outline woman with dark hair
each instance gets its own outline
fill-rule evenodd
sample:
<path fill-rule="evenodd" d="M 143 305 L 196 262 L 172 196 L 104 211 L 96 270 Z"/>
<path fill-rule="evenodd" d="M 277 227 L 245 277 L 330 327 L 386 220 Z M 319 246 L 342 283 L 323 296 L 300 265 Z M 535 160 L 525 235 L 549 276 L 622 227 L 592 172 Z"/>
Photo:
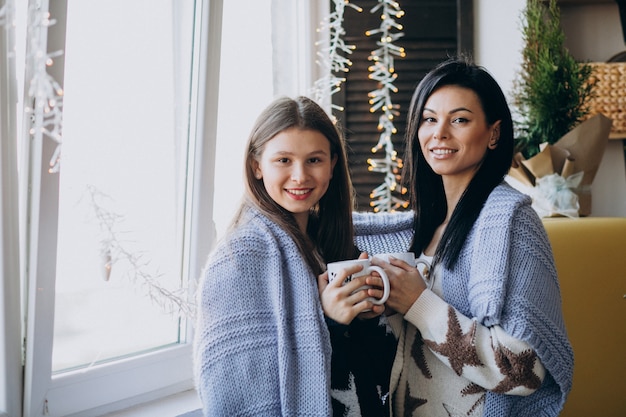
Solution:
<path fill-rule="evenodd" d="M 351 214 L 353 197 L 343 138 L 323 109 L 308 97 L 280 98 L 271 103 L 259 116 L 248 140 L 245 167 L 246 190 L 243 201 L 226 235 L 211 253 L 200 283 L 194 352 L 197 390 L 206 416 L 331 416 L 334 408 L 343 409 L 345 402 L 333 398 L 335 375 L 341 372 L 333 355 L 331 385 L 331 352 L 340 351 L 340 338 L 331 338 L 344 328 L 324 317 L 316 277 L 323 274 L 326 264 L 334 261 L 357 258 L 358 253 L 354 244 Z M 369 280 L 379 285 L 380 277 L 365 275 L 340 288 L 343 277 L 325 288 L 334 293 L 342 309 L 349 309 L 347 323 L 365 311 L 364 318 L 378 316 L 385 309 L 368 300 L 368 291 L 355 291 Z M 351 363 L 347 368 L 356 374 L 360 397 L 381 403 L 378 399 L 377 384 L 388 390 L 391 359 L 385 368 L 374 376 L 369 362 L 364 362 L 358 370 Z M 378 326 L 378 318 L 362 322 L 371 341 L 378 335 L 387 340 L 386 328 Z M 395 339 L 391 337 L 391 358 L 395 350 Z M 345 270 L 346 276 L 357 271 L 353 268 Z M 353 401 L 353 411 L 359 408 Z"/>
<path fill-rule="evenodd" d="M 541 220 L 531 206 L 531 200 L 503 182 L 513 159 L 514 140 L 511 114 L 502 90 L 486 70 L 463 59 L 450 59 L 429 72 L 416 88 L 409 109 L 406 142 L 405 173 L 411 194 L 413 239 L 408 248 L 388 243 L 390 235 L 371 234 L 373 224 L 382 229 L 385 223 L 401 229 L 407 217 L 354 214 L 357 247 L 370 253 L 410 250 L 430 267 L 418 269 L 399 260 L 372 261 L 386 270 L 391 285 L 387 314 L 398 340 L 398 349 L 391 376 L 392 412 L 394 416 L 558 416 L 572 384 L 573 354 L 562 318 L 560 290 L 550 244 Z"/>

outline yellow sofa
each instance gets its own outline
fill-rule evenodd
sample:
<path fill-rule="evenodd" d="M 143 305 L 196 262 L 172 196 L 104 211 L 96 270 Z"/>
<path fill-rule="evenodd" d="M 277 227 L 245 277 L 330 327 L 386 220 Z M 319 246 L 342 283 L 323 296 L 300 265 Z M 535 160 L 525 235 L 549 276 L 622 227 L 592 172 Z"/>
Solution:
<path fill-rule="evenodd" d="M 626 417 L 626 218 L 601 218 L 587 217 L 578 219 L 560 218 L 547 218 L 543 219 L 553 250 L 562 293 L 564 319 L 574 351 L 575 361 L 573 387 L 560 417 Z"/>

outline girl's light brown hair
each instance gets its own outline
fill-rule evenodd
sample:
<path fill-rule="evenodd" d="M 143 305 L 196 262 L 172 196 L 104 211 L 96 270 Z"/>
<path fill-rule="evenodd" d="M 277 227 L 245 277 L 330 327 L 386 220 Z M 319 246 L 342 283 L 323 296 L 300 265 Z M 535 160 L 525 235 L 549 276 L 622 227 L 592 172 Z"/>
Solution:
<path fill-rule="evenodd" d="M 247 206 L 255 207 L 289 233 L 314 273 L 319 274 L 324 268 L 325 263 L 352 258 L 358 253 L 353 242 L 352 214 L 353 206 L 353 191 L 349 174 L 345 142 L 339 130 L 324 110 L 312 99 L 302 96 L 293 99 L 286 97 L 276 99 L 259 115 L 249 137 L 246 149 L 245 168 L 245 178 L 246 192 L 243 204 L 235 222 L 240 219 Z M 312 208 L 309 218 L 307 234 L 301 232 L 292 214 L 273 201 L 267 192 L 262 180 L 255 177 L 254 162 L 259 160 L 267 142 L 281 132 L 291 128 L 317 131 L 324 135 L 330 143 L 331 157 L 338 156 L 328 189 L 317 205 Z"/>

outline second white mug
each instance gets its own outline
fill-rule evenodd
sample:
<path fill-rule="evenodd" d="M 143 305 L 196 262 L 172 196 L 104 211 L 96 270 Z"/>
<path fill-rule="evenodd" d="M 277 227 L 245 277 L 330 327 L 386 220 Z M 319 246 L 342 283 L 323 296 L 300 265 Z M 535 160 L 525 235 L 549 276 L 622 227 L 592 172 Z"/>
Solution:
<path fill-rule="evenodd" d="M 390 253 L 376 254 L 371 257 L 373 258 L 377 258 L 385 261 L 389 263 L 391 257 L 401 260 L 405 262 L 411 266 L 415 267 L 416 263 L 416 259 L 413 252 L 393 252 L 395 253 Z"/>

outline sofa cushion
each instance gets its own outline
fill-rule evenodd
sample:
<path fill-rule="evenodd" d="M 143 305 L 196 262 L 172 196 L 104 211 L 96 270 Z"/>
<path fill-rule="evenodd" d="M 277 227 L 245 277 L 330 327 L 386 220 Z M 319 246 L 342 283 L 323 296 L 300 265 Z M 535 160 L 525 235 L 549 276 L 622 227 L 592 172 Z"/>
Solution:
<path fill-rule="evenodd" d="M 586 217 L 577 219 L 563 218 L 545 218 L 543 221 L 553 249 L 562 295 L 565 324 L 573 347 L 575 360 L 573 387 L 562 413 L 561 417 L 590 416 L 626 416 L 626 394 L 624 390 L 626 371 L 626 218 L 602 218 Z"/>

